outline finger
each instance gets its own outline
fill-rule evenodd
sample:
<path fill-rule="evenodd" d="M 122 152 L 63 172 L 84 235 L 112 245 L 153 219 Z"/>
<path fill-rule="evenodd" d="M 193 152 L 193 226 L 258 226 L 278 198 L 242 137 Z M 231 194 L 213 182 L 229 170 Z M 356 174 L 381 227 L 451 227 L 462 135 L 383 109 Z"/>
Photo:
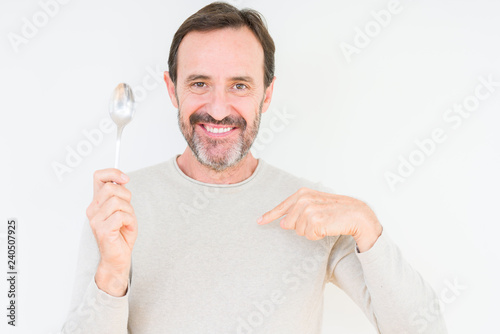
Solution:
<path fill-rule="evenodd" d="M 319 231 L 315 232 L 314 229 L 310 228 L 312 229 L 306 229 L 305 234 L 304 234 L 307 239 L 312 240 L 319 240 L 325 237 L 327 235 L 323 232 Z"/>
<path fill-rule="evenodd" d="M 321 220 L 316 218 L 318 216 L 310 216 L 309 218 L 308 216 L 306 228 L 304 234 L 308 240 L 317 240 L 321 239 L 326 236 L 326 230 L 325 226 L 324 221 Z"/>
<path fill-rule="evenodd" d="M 123 228 L 124 226 L 127 230 L 131 231 L 134 227 L 135 229 L 136 222 L 135 215 L 125 212 L 121 211 L 117 211 L 112 214 L 104 223 L 109 224 L 110 229 L 115 230 L 119 230 Z"/>
<path fill-rule="evenodd" d="M 90 219 L 95 216 L 100 209 L 107 200 L 112 197 L 115 196 L 124 200 L 130 203 L 131 197 L 131 193 L 128 189 L 121 185 L 110 182 L 106 182 L 101 188 L 99 192 L 95 197 L 90 205 L 87 210 L 87 215 Z"/>
<path fill-rule="evenodd" d="M 261 216 L 257 222 L 260 224 L 266 224 L 273 221 L 287 213 L 291 206 L 296 202 L 298 198 L 301 194 L 301 189 L 290 196 L 273 209 L 265 213 Z"/>
<path fill-rule="evenodd" d="M 114 182 L 118 184 L 126 184 L 129 180 L 128 176 L 119 170 L 114 168 L 104 169 L 95 171 L 93 179 L 94 181 L 94 198 L 97 195 L 106 182 Z"/>
<path fill-rule="evenodd" d="M 128 189 L 121 185 L 110 182 L 106 182 L 102 187 L 100 192 L 99 192 L 94 200 L 96 206 L 100 207 L 110 198 L 114 196 L 122 199 L 126 201 L 126 202 L 130 202 L 131 198 L 131 193 Z"/>
<path fill-rule="evenodd" d="M 130 203 L 122 199 L 115 196 L 112 197 L 105 201 L 105 202 L 97 213 L 94 217 L 94 221 L 104 221 L 110 217 L 114 212 L 121 211 L 131 214 L 134 214 L 134 210 Z"/>
<path fill-rule="evenodd" d="M 118 233 L 121 233 L 125 237 L 131 235 L 126 231 L 132 232 L 136 227 L 136 222 L 135 215 L 120 211 L 117 211 L 105 220 L 96 224 L 93 229 L 97 240 L 102 240 L 103 238 L 118 237 Z M 125 226 L 125 231 L 121 230 Z"/>
<path fill-rule="evenodd" d="M 305 208 L 300 212 L 300 213 L 295 222 L 295 224 L 294 228 L 296 231 L 297 235 L 303 236 L 305 233 L 307 227 L 308 221 L 308 217 Z"/>
<path fill-rule="evenodd" d="M 305 228 L 305 224 L 301 218 L 305 208 L 308 206 L 308 203 L 300 201 L 297 201 L 294 206 L 290 209 L 288 214 L 280 221 L 280 226 L 284 229 L 300 229 L 301 232 Z"/>

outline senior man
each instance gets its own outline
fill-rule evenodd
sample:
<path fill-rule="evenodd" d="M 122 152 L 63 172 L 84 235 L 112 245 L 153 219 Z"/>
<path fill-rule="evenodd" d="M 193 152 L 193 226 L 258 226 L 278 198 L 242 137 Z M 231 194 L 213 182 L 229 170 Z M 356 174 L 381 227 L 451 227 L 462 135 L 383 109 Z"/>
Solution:
<path fill-rule="evenodd" d="M 70 311 L 63 327 L 62 333 L 273 333 L 300 334 L 321 332 L 324 288 L 327 281 L 335 284 L 348 294 L 363 311 L 379 333 L 447 333 L 437 299 L 432 289 L 402 257 L 397 247 L 385 234 L 373 211 L 364 203 L 356 199 L 335 194 L 321 184 L 297 177 L 252 156 L 250 148 L 258 132 L 261 116 L 270 107 L 274 84 L 274 44 L 259 13 L 253 10 L 240 10 L 226 3 L 212 3 L 191 16 L 179 28 L 172 41 L 165 80 L 169 96 L 178 113 L 179 125 L 188 145 L 184 152 L 162 163 L 125 174 L 115 169 L 98 170 L 94 175 L 94 198 L 87 210 L 88 223 L 82 233 L 78 269 Z"/>

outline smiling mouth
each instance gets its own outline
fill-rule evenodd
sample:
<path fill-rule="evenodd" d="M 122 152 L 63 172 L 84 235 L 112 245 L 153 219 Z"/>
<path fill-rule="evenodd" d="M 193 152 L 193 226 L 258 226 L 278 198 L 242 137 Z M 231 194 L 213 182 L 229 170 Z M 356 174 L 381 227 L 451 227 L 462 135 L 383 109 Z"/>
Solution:
<path fill-rule="evenodd" d="M 221 137 L 226 136 L 234 132 L 237 128 L 237 127 L 226 126 L 222 125 L 203 124 L 199 124 L 199 125 L 203 130 L 206 133 L 211 136 L 216 137 Z"/>

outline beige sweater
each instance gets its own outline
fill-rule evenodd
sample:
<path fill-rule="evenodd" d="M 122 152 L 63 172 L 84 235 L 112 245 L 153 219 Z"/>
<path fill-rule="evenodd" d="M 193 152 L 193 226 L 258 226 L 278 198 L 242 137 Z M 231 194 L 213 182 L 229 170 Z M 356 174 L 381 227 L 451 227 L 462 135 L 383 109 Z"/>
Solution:
<path fill-rule="evenodd" d="M 256 224 L 257 218 L 303 186 L 332 193 L 328 187 L 292 175 L 260 159 L 255 172 L 243 182 L 226 185 L 204 183 L 190 178 L 179 169 L 174 156 L 166 162 L 129 173 L 130 181 L 127 186 L 132 192 L 132 203 L 138 220 L 139 234 L 133 250 L 131 279 L 126 296 L 113 297 L 98 289 L 94 277 L 99 259 L 99 252 L 88 222 L 83 227 L 77 273 L 71 305 L 62 333 L 108 334 L 205 333 L 321 334 L 324 288 L 327 283 L 333 283 L 342 289 L 363 311 L 379 333 L 446 333 L 445 325 L 439 309 L 438 300 L 432 289 L 402 257 L 400 251 L 384 232 L 368 252 L 358 253 L 351 236 L 331 236 L 315 241 L 297 235 L 295 231 L 282 229 L 277 221 L 264 225 Z M 326 314 L 333 317 L 342 317 L 342 314 Z"/>

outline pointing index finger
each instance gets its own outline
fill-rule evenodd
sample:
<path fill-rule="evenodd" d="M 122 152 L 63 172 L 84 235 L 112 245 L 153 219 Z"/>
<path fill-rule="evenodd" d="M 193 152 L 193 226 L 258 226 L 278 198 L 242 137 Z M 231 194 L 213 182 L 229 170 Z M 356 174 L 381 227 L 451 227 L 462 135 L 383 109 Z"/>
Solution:
<path fill-rule="evenodd" d="M 273 221 L 278 218 L 286 214 L 290 208 L 295 202 L 295 199 L 296 193 L 290 196 L 273 209 L 263 214 L 257 221 L 258 224 L 266 224 Z"/>

